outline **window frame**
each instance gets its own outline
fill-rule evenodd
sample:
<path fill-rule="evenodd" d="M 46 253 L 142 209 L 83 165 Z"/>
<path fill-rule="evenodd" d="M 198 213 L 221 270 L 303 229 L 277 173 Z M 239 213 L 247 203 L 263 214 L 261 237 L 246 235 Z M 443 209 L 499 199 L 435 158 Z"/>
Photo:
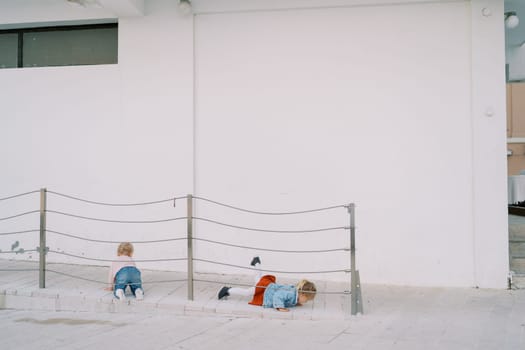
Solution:
<path fill-rule="evenodd" d="M 23 50 L 24 42 L 24 34 L 34 32 L 41 32 L 64 31 L 73 31 L 91 29 L 107 29 L 116 28 L 118 32 L 118 23 L 99 23 L 97 24 L 67 25 L 53 26 L 36 27 L 24 28 L 4 29 L 0 29 L 0 35 L 5 34 L 18 34 L 18 43 L 17 64 L 16 68 L 32 68 L 30 67 L 24 67 L 24 54 Z M 117 55 L 117 64 L 118 62 L 118 54 Z M 70 65 L 62 65 L 65 66 L 72 66 Z"/>

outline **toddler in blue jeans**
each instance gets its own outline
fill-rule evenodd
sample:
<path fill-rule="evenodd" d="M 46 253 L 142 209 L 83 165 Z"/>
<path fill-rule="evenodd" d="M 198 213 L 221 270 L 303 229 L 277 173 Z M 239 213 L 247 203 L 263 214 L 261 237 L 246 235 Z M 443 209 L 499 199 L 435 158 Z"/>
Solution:
<path fill-rule="evenodd" d="M 132 257 L 134 249 L 132 244 L 128 242 L 122 242 L 117 249 L 117 260 L 113 261 L 109 271 L 108 280 L 109 285 L 105 290 L 114 290 L 114 296 L 121 301 L 126 301 L 125 291 L 127 286 L 129 286 L 132 293 L 136 298 L 136 300 L 143 300 L 144 294 L 142 287 L 141 276 L 141 272 L 136 266 Z"/>

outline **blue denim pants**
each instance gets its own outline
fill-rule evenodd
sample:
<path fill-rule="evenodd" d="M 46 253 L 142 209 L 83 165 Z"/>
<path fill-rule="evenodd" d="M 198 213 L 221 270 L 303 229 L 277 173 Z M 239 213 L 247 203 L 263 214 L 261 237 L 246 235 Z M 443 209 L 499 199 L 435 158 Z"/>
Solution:
<path fill-rule="evenodd" d="M 129 267 L 124 267 L 120 269 L 117 273 L 115 277 L 115 281 L 114 294 L 116 297 L 116 290 L 121 289 L 125 291 L 127 286 L 129 286 L 134 296 L 137 289 L 143 290 L 141 282 L 141 272 L 137 268 L 132 266 L 127 266 Z"/>

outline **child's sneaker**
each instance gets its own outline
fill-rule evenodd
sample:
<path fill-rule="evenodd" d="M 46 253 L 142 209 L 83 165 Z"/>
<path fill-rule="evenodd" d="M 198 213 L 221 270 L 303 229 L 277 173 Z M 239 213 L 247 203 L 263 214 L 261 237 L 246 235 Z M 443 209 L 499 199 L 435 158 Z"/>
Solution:
<path fill-rule="evenodd" d="M 218 298 L 219 300 L 224 298 L 225 297 L 229 296 L 229 287 L 223 286 L 225 287 L 222 287 L 218 294 Z"/>
<path fill-rule="evenodd" d="M 136 300 L 143 300 L 144 296 L 144 293 L 142 289 L 137 289 L 135 292 Z"/>
<path fill-rule="evenodd" d="M 125 293 L 124 295 L 124 290 L 120 289 L 117 289 L 116 291 L 116 295 L 117 299 L 118 299 L 123 302 L 124 301 L 126 300 Z"/>
<path fill-rule="evenodd" d="M 255 266 L 257 264 L 261 264 L 261 260 L 260 260 L 259 256 L 255 256 L 252 260 L 250 264 L 251 266 Z"/>

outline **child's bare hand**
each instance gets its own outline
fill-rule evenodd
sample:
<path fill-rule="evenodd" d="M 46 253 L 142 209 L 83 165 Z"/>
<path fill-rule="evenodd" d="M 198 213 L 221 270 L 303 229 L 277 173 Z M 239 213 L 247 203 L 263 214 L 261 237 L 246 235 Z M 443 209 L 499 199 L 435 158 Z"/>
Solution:
<path fill-rule="evenodd" d="M 104 290 L 108 291 L 112 291 L 114 289 L 111 287 L 105 287 Z"/>
<path fill-rule="evenodd" d="M 278 308 L 275 310 L 282 312 L 287 312 L 290 310 L 286 308 Z"/>

